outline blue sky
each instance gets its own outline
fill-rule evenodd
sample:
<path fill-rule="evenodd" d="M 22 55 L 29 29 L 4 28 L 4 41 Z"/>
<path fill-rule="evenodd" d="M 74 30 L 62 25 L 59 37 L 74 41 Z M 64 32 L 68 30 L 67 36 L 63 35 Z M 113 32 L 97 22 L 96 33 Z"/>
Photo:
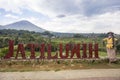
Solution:
<path fill-rule="evenodd" d="M 35 24 L 40 27 L 51 31 L 60 32 L 67 32 L 72 33 L 70 32 L 77 33 L 91 33 L 89 32 L 105 33 L 109 31 L 112 31 L 116 33 L 120 34 L 120 0 L 0 0 L 0 25 L 4 25 L 18 21 L 23 20 L 27 20 Z"/>

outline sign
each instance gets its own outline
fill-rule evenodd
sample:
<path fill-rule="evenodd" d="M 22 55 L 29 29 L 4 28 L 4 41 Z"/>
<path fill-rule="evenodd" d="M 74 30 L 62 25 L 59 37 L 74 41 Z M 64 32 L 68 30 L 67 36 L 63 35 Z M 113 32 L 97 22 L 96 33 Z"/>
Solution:
<path fill-rule="evenodd" d="M 85 44 L 87 43 L 79 44 L 80 43 L 76 44 L 73 44 L 72 48 L 70 44 L 66 44 L 64 47 L 62 43 L 61 43 L 57 46 L 59 46 L 59 50 L 56 51 L 54 55 L 52 55 L 52 50 L 51 52 L 52 46 L 51 48 L 52 44 L 47 44 L 47 45 L 43 43 L 41 44 L 36 44 L 28 43 L 26 47 L 30 48 L 30 54 L 31 52 L 30 59 L 34 59 L 36 58 L 35 53 L 35 49 L 38 48 L 39 48 L 40 56 L 39 54 L 39 59 L 77 59 L 92 58 L 99 58 L 98 51 L 98 45 L 97 43 L 93 44 L 91 43 Z M 26 59 L 25 48 L 24 44 L 18 44 L 17 49 L 15 56 L 16 57 L 12 56 L 14 55 L 14 42 L 15 41 L 11 40 L 9 42 L 9 49 L 8 53 L 4 56 L 4 59 L 11 59 L 9 58 L 14 57 L 16 59 L 18 59 L 18 55 L 21 54 L 22 59 Z M 45 55 L 45 48 L 47 48 L 47 58 Z M 65 49 L 65 53 L 64 51 Z"/>

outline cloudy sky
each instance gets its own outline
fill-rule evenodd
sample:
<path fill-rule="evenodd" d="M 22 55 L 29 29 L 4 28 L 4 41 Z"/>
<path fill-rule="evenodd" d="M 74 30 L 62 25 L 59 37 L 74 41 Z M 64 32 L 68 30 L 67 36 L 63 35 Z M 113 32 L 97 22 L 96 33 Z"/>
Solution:
<path fill-rule="evenodd" d="M 37 25 L 38 26 L 47 30 L 58 32 L 67 32 L 72 33 L 70 32 L 77 33 L 91 33 L 89 32 L 105 33 L 109 31 L 112 31 L 116 33 L 120 34 L 120 0 L 0 0 L 0 25 L 5 25 L 9 23 L 11 23 L 22 20 L 27 20 Z"/>

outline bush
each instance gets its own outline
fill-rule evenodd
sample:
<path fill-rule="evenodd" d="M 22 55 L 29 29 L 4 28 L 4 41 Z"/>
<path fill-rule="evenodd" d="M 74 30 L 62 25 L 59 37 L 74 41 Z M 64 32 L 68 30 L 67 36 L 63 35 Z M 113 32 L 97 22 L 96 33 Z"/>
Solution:
<path fill-rule="evenodd" d="M 7 54 L 8 50 L 7 48 L 2 48 L 0 51 L 0 58 L 1 58 L 6 55 L 4 54 Z"/>
<path fill-rule="evenodd" d="M 116 47 L 117 52 L 120 52 L 120 45 L 119 43 Z"/>
<path fill-rule="evenodd" d="M 99 48 L 99 51 L 106 52 L 106 48 Z"/>

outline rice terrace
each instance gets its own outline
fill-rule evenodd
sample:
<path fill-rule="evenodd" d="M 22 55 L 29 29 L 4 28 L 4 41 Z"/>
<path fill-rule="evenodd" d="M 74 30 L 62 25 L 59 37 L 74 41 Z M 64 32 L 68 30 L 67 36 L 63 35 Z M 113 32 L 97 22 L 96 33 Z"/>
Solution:
<path fill-rule="evenodd" d="M 120 0 L 0 0 L 0 80 L 120 80 Z"/>
<path fill-rule="evenodd" d="M 117 55 L 117 62 L 110 65 L 108 63 L 107 55 L 106 51 L 106 47 L 103 45 L 102 40 L 102 39 L 107 35 L 103 33 L 97 34 L 93 33 L 87 34 L 75 34 L 71 37 L 72 36 L 66 37 L 60 37 L 56 35 L 49 32 L 39 33 L 26 31 L 20 30 L 22 31 L 12 30 L 1 30 L 0 32 L 1 36 L 0 38 L 1 42 L 0 49 L 0 71 L 4 72 L 9 71 L 49 71 L 53 70 L 55 71 L 66 70 L 73 69 L 71 70 L 82 69 L 109 69 L 107 68 L 113 69 L 120 68 L 120 52 L 119 43 L 116 43 L 119 45 L 116 45 Z M 117 36 L 118 39 L 119 37 L 119 35 L 115 35 Z M 45 36 L 47 35 L 48 37 Z"/>

